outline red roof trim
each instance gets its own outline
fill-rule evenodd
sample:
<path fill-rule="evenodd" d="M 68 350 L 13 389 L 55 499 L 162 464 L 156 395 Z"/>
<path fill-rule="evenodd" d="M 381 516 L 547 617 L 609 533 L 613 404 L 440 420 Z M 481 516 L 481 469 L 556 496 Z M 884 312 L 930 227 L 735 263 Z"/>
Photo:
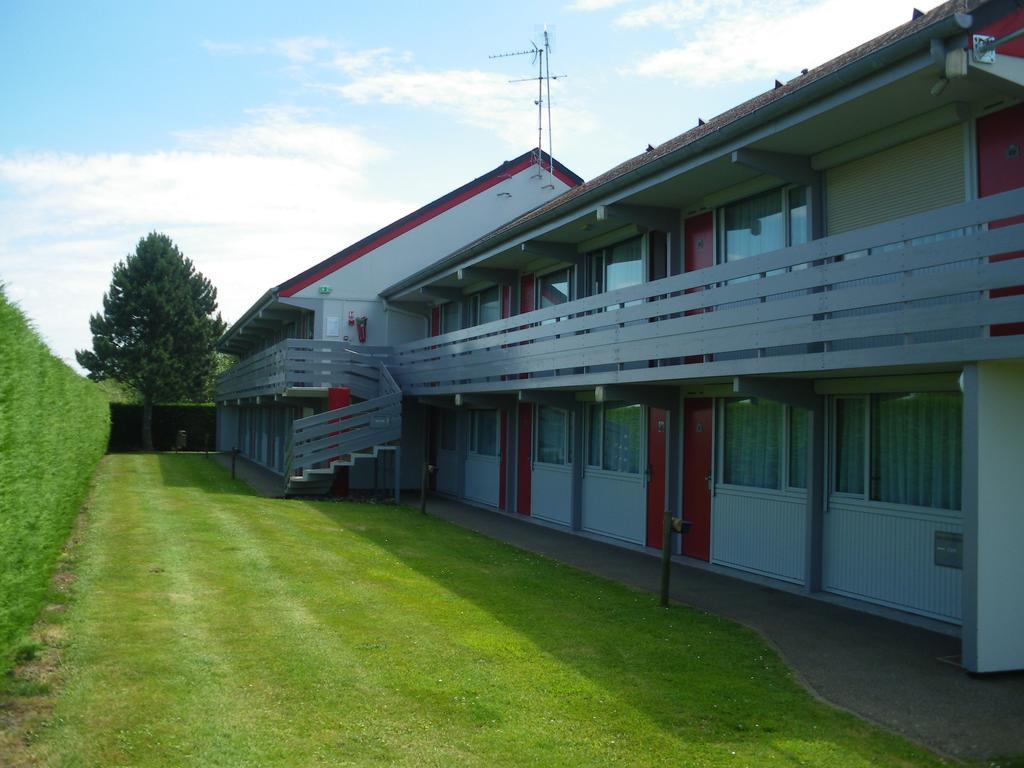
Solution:
<path fill-rule="evenodd" d="M 289 297 L 376 249 L 534 165 L 535 157 L 531 152 L 508 165 L 499 169 L 500 173 L 489 174 L 454 194 L 440 199 L 437 205 L 429 205 L 405 219 L 388 226 L 348 250 L 335 255 L 305 274 L 301 274 L 283 284 L 278 291 L 278 296 Z M 583 181 L 555 161 L 553 175 L 568 187 L 575 187 Z M 542 157 L 542 168 L 547 172 L 551 167 L 550 159 L 545 153 Z"/>

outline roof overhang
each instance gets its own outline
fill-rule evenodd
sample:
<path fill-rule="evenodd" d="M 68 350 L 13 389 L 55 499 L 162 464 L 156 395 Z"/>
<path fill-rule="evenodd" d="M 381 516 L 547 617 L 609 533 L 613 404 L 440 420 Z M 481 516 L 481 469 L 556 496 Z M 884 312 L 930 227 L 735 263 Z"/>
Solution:
<path fill-rule="evenodd" d="M 586 251 L 586 245 L 624 226 L 650 229 L 650 217 L 657 214 L 659 198 L 670 197 L 651 190 L 675 187 L 673 208 L 685 210 L 689 186 L 695 190 L 714 179 L 714 188 L 742 184 L 763 175 L 763 169 L 733 160 L 733 153 L 759 148 L 784 132 L 830 112 L 842 116 L 843 108 L 891 86 L 918 77 L 938 78 L 941 57 L 947 47 L 963 46 L 974 19 L 969 15 L 953 12 L 951 3 L 945 14 L 899 38 L 818 77 L 802 76 L 783 94 L 731 119 L 729 112 L 694 131 L 694 138 L 685 141 L 687 134 L 637 158 L 527 214 L 382 291 L 387 300 L 433 302 L 428 287 L 457 288 L 457 273 L 470 267 L 511 268 L 527 249 L 549 248 L 552 262 L 571 262 L 573 255 Z M 954 87 L 930 108 L 955 100 L 957 92 Z M 809 156 L 815 148 L 806 144 L 800 150 Z M 892 121 L 901 118 L 883 114 L 878 119 Z M 931 98 L 926 85 L 922 97 Z M 841 129 L 844 122 L 833 120 Z M 562 256 L 553 252 L 560 246 Z"/>

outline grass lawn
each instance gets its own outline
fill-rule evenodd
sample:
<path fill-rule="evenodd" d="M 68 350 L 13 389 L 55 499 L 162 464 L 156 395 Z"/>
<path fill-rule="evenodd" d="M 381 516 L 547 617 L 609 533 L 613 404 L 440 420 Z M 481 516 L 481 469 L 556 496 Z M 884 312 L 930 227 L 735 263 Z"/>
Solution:
<path fill-rule="evenodd" d="M 33 748 L 44 763 L 73 766 L 433 765 L 858 766 L 939 764 L 934 755 L 811 698 L 753 632 L 686 608 L 656 609 L 657 599 L 489 540 L 411 510 L 382 506 L 262 500 L 201 455 L 108 455 L 97 475 L 67 627 L 66 673 L 51 725 L 41 731 Z"/>

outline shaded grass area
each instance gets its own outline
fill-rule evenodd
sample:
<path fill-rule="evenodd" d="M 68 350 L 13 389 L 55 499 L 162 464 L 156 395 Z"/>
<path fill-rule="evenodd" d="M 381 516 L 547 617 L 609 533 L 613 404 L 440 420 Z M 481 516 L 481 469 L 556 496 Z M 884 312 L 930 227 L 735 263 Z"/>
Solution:
<path fill-rule="evenodd" d="M 69 627 L 68 678 L 53 724 L 36 747 L 41 761 L 63 765 L 688 765 L 814 765 L 821 766 L 934 765 L 939 759 L 896 737 L 811 699 L 755 634 L 726 621 L 684 608 L 656 609 L 655 599 L 403 508 L 259 499 L 202 456 L 109 456 L 98 473 Z"/>
<path fill-rule="evenodd" d="M 97 386 L 74 372 L 50 352 L 21 312 L 7 300 L 0 285 L 0 677 L 19 657 L 32 652 L 31 645 L 24 645 L 24 637 L 46 598 L 50 577 L 86 492 L 93 470 L 105 451 L 109 426 L 108 400 Z"/>

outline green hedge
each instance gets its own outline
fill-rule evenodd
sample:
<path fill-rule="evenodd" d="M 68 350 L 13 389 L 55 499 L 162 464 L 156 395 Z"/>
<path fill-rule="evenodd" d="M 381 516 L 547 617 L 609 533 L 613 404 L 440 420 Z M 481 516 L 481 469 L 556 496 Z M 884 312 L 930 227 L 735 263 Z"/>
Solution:
<path fill-rule="evenodd" d="M 37 615 L 47 594 L 49 578 L 87 492 L 91 475 L 105 450 L 109 429 L 108 401 L 95 384 L 80 376 L 50 352 L 18 308 L 8 301 L 0 284 L 0 675 L 10 668 L 13 653 Z"/>
<path fill-rule="evenodd" d="M 172 450 L 176 447 L 175 438 L 178 430 L 185 430 L 187 439 L 185 450 L 195 451 L 204 450 L 208 446 L 212 451 L 216 444 L 216 421 L 215 406 L 211 404 L 182 404 L 178 405 L 153 405 L 152 426 L 153 445 L 155 450 Z M 139 404 L 110 403 L 111 427 L 108 451 L 113 452 L 142 450 L 141 431 L 143 405 Z"/>

